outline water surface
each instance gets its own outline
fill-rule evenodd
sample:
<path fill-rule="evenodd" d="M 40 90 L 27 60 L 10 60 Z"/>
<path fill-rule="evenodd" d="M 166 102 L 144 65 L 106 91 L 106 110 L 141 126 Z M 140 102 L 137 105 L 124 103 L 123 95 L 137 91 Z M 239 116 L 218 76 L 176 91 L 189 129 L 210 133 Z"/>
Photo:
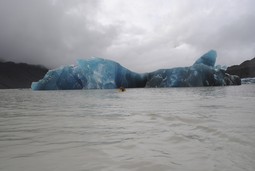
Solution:
<path fill-rule="evenodd" d="M 228 171 L 255 171 L 255 85 L 241 85 L 243 86 L 222 87 L 178 88 L 152 89 L 129 89 L 121 93 L 116 90 L 88 90 L 66 91 L 32 91 L 28 89 L 22 90 L 0 90 L 0 171 L 74 171 L 105 170 L 109 171 L 116 170 L 132 170 L 136 171 L 163 170 L 216 171 L 221 170 Z"/>

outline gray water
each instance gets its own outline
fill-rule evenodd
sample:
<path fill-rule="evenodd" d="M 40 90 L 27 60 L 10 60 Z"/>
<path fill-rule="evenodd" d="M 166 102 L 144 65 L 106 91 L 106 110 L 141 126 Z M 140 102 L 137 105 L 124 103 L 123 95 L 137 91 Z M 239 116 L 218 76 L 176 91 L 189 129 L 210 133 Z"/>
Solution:
<path fill-rule="evenodd" d="M 0 90 L 0 171 L 91 171 L 95 170 L 120 171 L 124 170 L 147 171 L 153 170 L 206 171 L 237 171 L 242 170 L 255 171 L 255 85 L 247 85 L 228 87 L 178 88 L 156 89 L 129 89 L 125 92 L 119 92 L 115 90 L 90 90 L 68 91 L 44 91 L 18 90 Z"/>

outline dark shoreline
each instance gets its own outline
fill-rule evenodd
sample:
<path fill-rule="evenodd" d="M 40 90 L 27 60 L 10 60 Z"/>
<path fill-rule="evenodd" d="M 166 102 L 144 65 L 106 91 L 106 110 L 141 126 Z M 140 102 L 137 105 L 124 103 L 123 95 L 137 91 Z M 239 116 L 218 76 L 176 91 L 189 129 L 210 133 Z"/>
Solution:
<path fill-rule="evenodd" d="M 241 78 L 251 78 L 255 77 L 255 58 L 254 58 L 250 60 L 247 60 L 243 62 L 239 65 L 234 65 L 227 68 L 226 73 L 230 74 L 231 75 L 236 75 L 240 77 Z"/>
<path fill-rule="evenodd" d="M 9 89 L 26 88 L 30 88 L 33 81 L 37 81 L 43 77 L 48 71 L 48 69 L 42 66 L 38 65 L 32 65 L 24 63 L 4 62 L 0 62 L 0 89 Z"/>

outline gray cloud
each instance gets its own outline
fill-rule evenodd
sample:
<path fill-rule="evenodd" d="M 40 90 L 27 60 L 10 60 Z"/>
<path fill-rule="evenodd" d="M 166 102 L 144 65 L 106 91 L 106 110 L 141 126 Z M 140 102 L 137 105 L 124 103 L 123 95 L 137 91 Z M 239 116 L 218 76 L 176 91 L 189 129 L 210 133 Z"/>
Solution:
<path fill-rule="evenodd" d="M 0 36 L 0 54 L 2 59 L 20 62 L 25 62 L 37 64 L 42 64 L 51 67 L 55 67 L 64 64 L 70 64 L 74 63 L 76 58 L 81 57 L 89 57 L 95 55 L 103 56 L 105 50 L 117 35 L 116 27 L 110 26 L 105 27 L 93 21 L 90 14 L 94 8 L 97 8 L 98 2 L 96 1 L 89 1 L 85 3 L 81 1 L 74 1 L 67 3 L 60 1 L 54 4 L 49 1 L 33 0 L 16 1 L 12 0 L 0 1 L 0 21 L 1 25 Z M 76 15 L 80 11 L 75 11 L 77 5 L 82 5 L 82 8 L 77 10 L 83 10 L 89 14 L 84 16 Z"/>
<path fill-rule="evenodd" d="M 129 1 L 109 0 L 72 0 L 74 1 L 60 0 L 2 0 L 0 3 L 0 58 L 7 61 L 24 62 L 35 64 L 41 64 L 52 68 L 67 64 L 74 64 L 77 58 L 87 58 L 93 56 L 97 56 L 115 60 L 119 62 L 123 65 L 133 70 L 141 72 L 150 71 L 160 68 L 166 68 L 178 66 L 187 66 L 192 64 L 196 58 L 211 49 L 217 50 L 219 56 L 217 63 L 227 65 L 238 64 L 245 60 L 255 56 L 255 38 L 254 34 L 255 26 L 255 16 L 254 11 L 255 1 L 251 0 L 237 1 L 239 0 L 228 0 L 224 1 L 218 0 L 213 1 L 209 0 L 196 0 L 192 1 L 182 0 L 160 0 L 156 2 L 152 0 Z"/>

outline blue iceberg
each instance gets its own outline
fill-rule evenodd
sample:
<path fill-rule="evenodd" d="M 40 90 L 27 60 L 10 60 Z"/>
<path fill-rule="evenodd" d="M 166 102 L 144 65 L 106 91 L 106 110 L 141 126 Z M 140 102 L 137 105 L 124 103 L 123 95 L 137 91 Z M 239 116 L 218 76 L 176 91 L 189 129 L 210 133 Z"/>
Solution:
<path fill-rule="evenodd" d="M 240 85 L 241 83 L 240 78 L 237 76 L 230 75 L 226 73 L 224 69 L 219 66 L 215 66 L 216 59 L 217 55 L 216 51 L 211 50 L 199 58 L 192 66 L 188 67 L 181 67 L 170 69 L 161 69 L 154 72 L 149 73 L 147 79 L 146 87 L 187 87 L 210 86 L 215 86 L 236 85 Z"/>
<path fill-rule="evenodd" d="M 73 66 L 65 66 L 57 69 L 51 70 L 45 75 L 43 79 L 42 79 L 37 82 L 33 82 L 31 86 L 32 90 L 58 90 L 81 89 L 112 89 L 120 87 L 135 88 L 141 87 L 145 87 L 146 81 L 146 74 L 140 74 L 133 72 L 129 70 L 117 63 L 113 61 L 100 58 L 90 58 L 92 59 L 82 60 L 81 59 L 77 61 L 77 65 Z"/>
<path fill-rule="evenodd" d="M 241 85 L 240 77 L 231 75 L 225 73 L 225 70 L 220 67 L 215 65 L 217 55 L 216 51 L 212 50 L 201 56 L 191 67 L 181 67 L 169 69 L 161 69 L 153 72 L 140 74 L 140 73 L 133 72 L 122 66 L 118 63 L 110 60 L 100 58 L 82 59 L 78 60 L 76 65 L 64 66 L 47 72 L 43 79 L 32 83 L 31 88 L 34 90 L 59 90 L 82 89 L 113 89 L 121 87 L 131 88 L 152 87 L 182 87 L 205 86 L 214 86 L 237 85 Z"/>

